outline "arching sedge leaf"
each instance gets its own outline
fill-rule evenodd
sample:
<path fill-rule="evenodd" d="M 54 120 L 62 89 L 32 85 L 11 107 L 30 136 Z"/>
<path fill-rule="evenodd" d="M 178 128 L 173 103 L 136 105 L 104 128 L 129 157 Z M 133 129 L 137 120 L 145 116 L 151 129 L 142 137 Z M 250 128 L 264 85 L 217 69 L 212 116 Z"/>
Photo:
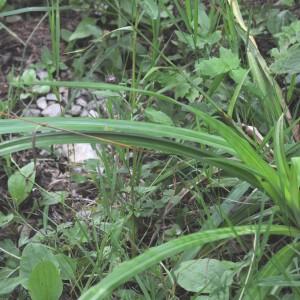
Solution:
<path fill-rule="evenodd" d="M 284 146 L 284 121 L 282 115 L 277 122 L 275 129 L 274 144 L 275 162 L 276 160 L 277 171 L 279 175 L 282 193 L 282 200 L 280 204 L 283 211 L 288 209 L 290 210 L 289 215 L 293 215 L 296 223 L 300 224 L 300 218 L 299 214 L 300 206 L 300 195 L 298 187 L 295 180 L 295 170 L 294 166 L 295 158 L 292 158 L 291 167 L 289 165 L 286 156 Z"/>
<path fill-rule="evenodd" d="M 186 141 L 204 144 L 224 151 L 233 155 L 235 152 L 224 139 L 218 136 L 199 131 L 158 124 L 143 122 L 116 120 L 84 118 L 65 118 L 59 117 L 57 118 L 25 118 L 5 120 L 0 120 L 0 134 L 17 133 L 28 133 L 41 131 L 45 132 L 54 131 L 66 131 L 79 133 L 83 133 L 87 132 L 91 133 L 110 132 L 122 132 L 126 133 L 159 138 L 165 137 L 166 138 L 180 139 Z"/>
<path fill-rule="evenodd" d="M 263 189 L 261 182 L 258 178 L 264 179 L 262 175 L 258 173 L 250 167 L 237 160 L 230 159 L 195 147 L 194 146 L 172 141 L 165 139 L 134 135 L 123 133 L 112 132 L 94 133 L 84 132 L 86 133 L 75 133 L 55 132 L 53 133 L 36 133 L 34 136 L 34 145 L 37 147 L 46 147 L 54 144 L 91 143 L 110 143 L 125 147 L 130 147 L 145 148 L 164 152 L 165 153 L 179 155 L 188 158 L 194 158 L 201 162 L 208 163 L 224 170 L 232 176 L 239 177 L 239 178 L 248 182 L 259 189 Z M 15 139 L 9 141 L 0 143 L 0 156 L 5 155 L 19 151 L 29 149 L 33 147 L 33 136 L 27 136 Z"/>
<path fill-rule="evenodd" d="M 151 248 L 144 253 L 128 261 L 121 264 L 117 267 L 106 277 L 99 283 L 91 288 L 80 297 L 80 300 L 96 300 L 105 299 L 111 295 L 112 291 L 132 278 L 136 275 L 146 270 L 152 266 L 169 257 L 171 257 L 185 250 L 204 245 L 205 244 L 244 235 L 264 233 L 272 235 L 283 235 L 295 237 L 299 235 L 299 230 L 290 227 L 277 225 L 259 225 L 255 226 L 239 226 L 234 228 L 234 232 L 231 228 L 223 228 L 205 231 L 192 234 L 175 239 L 156 247 Z"/>

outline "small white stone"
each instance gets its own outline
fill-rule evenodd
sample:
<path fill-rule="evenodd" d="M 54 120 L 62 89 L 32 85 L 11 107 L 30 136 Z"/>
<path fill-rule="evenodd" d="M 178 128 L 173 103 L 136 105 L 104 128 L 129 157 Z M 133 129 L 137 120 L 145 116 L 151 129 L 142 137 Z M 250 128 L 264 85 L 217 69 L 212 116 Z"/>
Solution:
<path fill-rule="evenodd" d="M 46 97 L 41 97 L 37 99 L 36 103 L 37 107 L 43 110 L 47 108 L 47 104 Z"/>
<path fill-rule="evenodd" d="M 57 96 L 53 93 L 49 93 L 48 95 L 47 93 L 46 99 L 49 101 L 57 101 L 58 100 Z"/>
<path fill-rule="evenodd" d="M 82 163 L 86 160 L 91 159 L 97 159 L 98 157 L 97 153 L 96 152 L 92 147 L 90 144 L 82 143 L 83 144 L 66 145 L 62 145 L 62 153 L 69 158 L 69 161 L 75 163 Z"/>
<path fill-rule="evenodd" d="M 44 70 L 38 70 L 37 73 L 37 77 L 41 80 L 49 79 L 48 78 L 48 72 Z"/>
<path fill-rule="evenodd" d="M 82 117 L 86 117 L 89 116 L 89 112 L 85 109 L 81 112 L 80 116 Z"/>
<path fill-rule="evenodd" d="M 99 113 L 98 112 L 94 110 L 90 110 L 89 112 L 89 116 L 93 117 L 94 118 L 98 118 L 99 117 Z"/>
<path fill-rule="evenodd" d="M 82 109 L 82 107 L 78 105 L 74 105 L 71 107 L 71 111 L 70 111 L 73 116 L 75 116 L 79 115 Z"/>
<path fill-rule="evenodd" d="M 56 104 L 52 104 L 42 111 L 42 115 L 51 117 L 55 117 L 60 116 L 62 111 L 61 110 L 61 106 L 59 104 L 55 103 Z"/>
<path fill-rule="evenodd" d="M 80 97 L 81 98 L 76 99 L 76 104 L 81 105 L 79 106 L 86 107 L 87 106 L 87 102 L 84 98 Z"/>
<path fill-rule="evenodd" d="M 41 111 L 38 109 L 30 108 L 32 109 L 25 110 L 24 112 L 24 116 L 27 117 L 36 117 L 40 116 Z"/>

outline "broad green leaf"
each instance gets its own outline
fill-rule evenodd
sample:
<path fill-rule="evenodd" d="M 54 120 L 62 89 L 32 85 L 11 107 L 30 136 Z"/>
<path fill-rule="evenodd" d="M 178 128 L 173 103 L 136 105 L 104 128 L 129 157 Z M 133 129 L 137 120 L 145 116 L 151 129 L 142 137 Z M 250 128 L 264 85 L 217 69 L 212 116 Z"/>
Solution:
<path fill-rule="evenodd" d="M 42 194 L 42 199 L 41 204 L 46 206 L 58 204 L 63 204 L 68 194 L 66 191 L 61 191 L 51 192 L 43 191 Z"/>
<path fill-rule="evenodd" d="M 6 253 L 1 253 L 3 259 L 4 258 L 6 261 L 6 267 L 12 268 L 16 267 L 16 264 L 19 265 L 19 260 L 20 252 L 16 245 L 15 244 L 11 239 L 2 239 L 0 242 L 0 246 L 5 252 Z M 6 270 L 2 268 L 1 270 L 0 268 L 0 272 L 4 270 Z M 1 279 L 1 275 L 0 273 L 0 277 Z"/>
<path fill-rule="evenodd" d="M 96 27 L 96 20 L 92 18 L 88 17 L 86 17 L 81 21 L 75 30 L 71 35 L 69 38 L 69 42 L 72 41 L 80 39 L 90 37 L 88 36 L 93 36 L 97 38 L 101 35 L 101 31 L 97 25 Z"/>
<path fill-rule="evenodd" d="M 159 17 L 159 9 L 158 5 L 155 0 L 142 0 L 140 3 L 149 17 L 154 20 L 158 19 Z"/>
<path fill-rule="evenodd" d="M 74 226 L 64 231 L 64 235 L 68 238 L 70 244 L 73 245 L 86 243 L 89 241 L 89 237 L 90 233 L 89 233 L 87 224 L 85 222 L 81 221 L 77 221 L 74 225 Z"/>
<path fill-rule="evenodd" d="M 4 9 L 4 5 L 5 6 L 7 1 L 5 0 L 0 0 L 0 11 L 3 7 Z"/>
<path fill-rule="evenodd" d="M 37 79 L 35 70 L 33 69 L 26 69 L 23 73 L 21 77 L 21 79 L 25 84 L 30 85 L 34 83 Z"/>
<path fill-rule="evenodd" d="M 191 292 L 202 293 L 206 294 L 217 295 L 224 300 L 229 298 L 229 288 L 232 284 L 234 275 L 239 270 L 240 264 L 235 263 L 228 261 L 220 261 L 215 259 L 203 258 L 205 259 L 189 260 L 182 262 L 179 266 L 174 272 L 175 277 L 178 284 L 184 289 Z"/>
<path fill-rule="evenodd" d="M 202 75 L 211 77 L 215 77 L 221 74 L 223 74 L 230 71 L 232 69 L 228 69 L 227 65 L 219 58 L 212 58 L 210 59 L 201 61 L 196 67 L 197 69 Z"/>
<path fill-rule="evenodd" d="M 63 254 L 57 254 L 59 255 L 55 255 L 55 257 L 59 264 L 59 268 L 61 273 L 61 278 L 64 280 L 75 280 L 76 265 L 76 261 L 73 259 Z"/>
<path fill-rule="evenodd" d="M 177 37 L 180 42 L 185 44 L 186 45 L 191 49 L 195 50 L 195 43 L 194 38 L 192 34 L 176 30 L 175 29 L 175 33 Z M 201 45 L 201 48 L 203 48 L 204 45 Z M 199 46 L 200 46 L 200 45 L 196 45 Z"/>
<path fill-rule="evenodd" d="M 45 260 L 40 262 L 35 266 L 30 274 L 28 285 L 28 289 L 32 300 L 58 300 L 63 290 L 63 286 L 59 271 L 59 270 L 56 266 L 52 261 Z"/>
<path fill-rule="evenodd" d="M 293 75 L 291 74 L 296 74 L 300 73 L 300 46 L 298 43 L 296 46 L 289 49 L 280 54 L 275 58 L 275 62 L 270 67 L 274 74 L 285 74 L 287 73 Z"/>
<path fill-rule="evenodd" d="M 231 71 L 238 68 L 240 63 L 238 56 L 231 51 L 231 50 L 220 47 L 220 58 L 216 58 L 216 57 L 206 60 L 201 61 L 197 66 L 196 64 L 196 68 L 202 75 L 207 76 L 214 77 Z"/>
<path fill-rule="evenodd" d="M 292 22 L 295 18 L 291 11 L 287 10 L 280 11 L 279 9 L 271 9 L 266 12 L 266 13 L 268 17 L 267 20 L 266 24 L 267 28 L 272 35 L 276 34 L 280 32 L 281 32 L 283 26 L 286 26 Z M 281 5 L 283 1 L 279 1 Z M 291 0 L 287 0 L 290 1 L 291 3 Z M 283 4 L 286 5 L 288 4 Z"/>
<path fill-rule="evenodd" d="M 35 180 L 35 166 L 33 162 L 31 162 L 15 172 L 14 174 L 9 177 L 8 182 L 8 190 L 13 200 L 18 207 L 27 197 L 28 197 L 32 190 Z"/>
<path fill-rule="evenodd" d="M 12 293 L 15 288 L 19 286 L 19 285 L 23 283 L 24 279 L 21 277 L 12 277 L 8 278 L 1 278 L 0 281 L 0 295 L 7 295 Z"/>
<path fill-rule="evenodd" d="M 300 29 L 300 21 L 298 20 L 296 20 L 289 25 L 287 26 L 283 26 L 282 28 L 282 32 L 279 33 L 274 36 L 278 39 L 279 48 L 281 51 L 285 49 L 287 49 L 292 45 L 293 45 L 298 42 L 300 42 L 300 33 L 299 35 Z"/>
<path fill-rule="evenodd" d="M 228 49 L 221 47 L 220 50 L 220 57 L 221 59 L 224 63 L 229 69 L 233 70 L 239 67 L 240 61 L 238 55 L 234 53 L 229 49 Z"/>
<path fill-rule="evenodd" d="M 232 228 L 224 228 L 204 231 L 184 236 L 148 250 L 144 253 L 128 261 L 121 264 L 117 267 L 106 277 L 98 284 L 91 288 L 80 297 L 80 300 L 95 300 L 106 299 L 111 296 L 112 291 L 136 275 L 146 270 L 152 266 L 169 257 L 171 257 L 185 250 L 189 249 L 209 243 L 249 234 L 265 233 L 279 235 L 295 236 L 299 235 L 299 231 L 288 226 L 270 225 L 272 226 L 259 224 L 258 226 L 236 226 L 233 232 Z"/>
<path fill-rule="evenodd" d="M 44 261 L 49 261 L 53 262 L 56 266 L 57 267 L 59 266 L 57 261 L 55 257 L 49 249 L 45 246 L 41 244 L 35 243 L 31 243 L 27 245 L 26 246 L 22 253 L 20 264 L 20 275 L 25 281 L 22 283 L 25 288 L 29 287 L 28 286 L 28 281 L 31 273 L 36 265 Z"/>
<path fill-rule="evenodd" d="M 145 111 L 145 116 L 151 121 L 155 123 L 158 123 L 166 125 L 173 125 L 173 121 L 172 120 L 168 115 L 161 111 L 156 110 L 152 108 L 147 108 Z"/>

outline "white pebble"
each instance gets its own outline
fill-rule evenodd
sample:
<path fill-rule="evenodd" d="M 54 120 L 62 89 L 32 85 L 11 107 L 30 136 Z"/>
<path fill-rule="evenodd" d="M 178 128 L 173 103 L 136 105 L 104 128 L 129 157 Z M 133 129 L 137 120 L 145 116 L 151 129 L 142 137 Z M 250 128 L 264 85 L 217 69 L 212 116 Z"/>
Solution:
<path fill-rule="evenodd" d="M 71 111 L 70 111 L 73 116 L 76 116 L 80 114 L 82 108 L 80 108 L 82 107 L 78 105 L 74 105 L 71 107 Z"/>
<path fill-rule="evenodd" d="M 37 99 L 36 103 L 38 108 L 42 109 L 43 110 L 47 108 L 47 102 L 45 97 L 41 97 Z"/>
<path fill-rule="evenodd" d="M 41 80 L 49 79 L 48 78 L 48 72 L 44 70 L 38 70 L 37 73 L 37 77 Z"/>
<path fill-rule="evenodd" d="M 81 112 L 80 116 L 82 117 L 86 117 L 89 116 L 89 112 L 85 109 Z"/>
<path fill-rule="evenodd" d="M 57 101 L 58 100 L 57 96 L 53 93 L 49 93 L 48 95 L 47 93 L 46 99 L 49 101 Z"/>
<path fill-rule="evenodd" d="M 99 116 L 99 113 L 98 112 L 94 110 L 90 110 L 89 112 L 89 116 L 96 118 L 100 117 Z"/>
<path fill-rule="evenodd" d="M 62 111 L 61 112 L 61 107 L 60 105 L 55 103 L 56 104 L 52 104 L 42 111 L 42 115 L 51 117 L 55 117 L 60 116 Z"/>
<path fill-rule="evenodd" d="M 76 104 L 81 105 L 79 106 L 86 107 L 87 106 L 87 102 L 84 98 L 80 97 L 81 98 L 76 99 Z"/>

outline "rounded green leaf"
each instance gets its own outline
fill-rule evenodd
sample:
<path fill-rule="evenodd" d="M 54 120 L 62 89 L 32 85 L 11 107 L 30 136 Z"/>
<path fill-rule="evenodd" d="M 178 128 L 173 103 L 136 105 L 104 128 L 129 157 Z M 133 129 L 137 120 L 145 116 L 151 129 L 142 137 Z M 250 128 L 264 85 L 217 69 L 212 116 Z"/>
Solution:
<path fill-rule="evenodd" d="M 18 207 L 29 195 L 32 190 L 34 184 L 36 171 L 35 173 L 35 167 L 33 162 L 31 162 L 23 167 L 19 170 L 9 177 L 8 184 L 8 190 L 13 200 Z"/>
<path fill-rule="evenodd" d="M 183 288 L 188 291 L 194 292 L 213 293 L 222 293 L 225 300 L 225 296 L 228 292 L 228 288 L 232 283 L 235 272 L 239 269 L 239 264 L 228 261 L 221 261 L 214 259 L 203 258 L 205 259 L 189 260 L 181 263 L 174 273 L 178 284 Z"/>
<path fill-rule="evenodd" d="M 59 265 L 55 257 L 49 249 L 45 246 L 41 244 L 35 243 L 29 243 L 24 249 L 22 253 L 20 264 L 20 276 L 26 280 L 22 283 L 25 288 L 27 288 L 28 284 L 28 280 L 32 272 L 36 265 L 43 261 L 51 261 L 58 267 Z"/>
<path fill-rule="evenodd" d="M 60 276 L 59 270 L 53 262 L 45 260 L 46 261 L 42 261 L 35 266 L 32 271 L 29 278 L 28 288 L 30 296 L 31 296 L 32 300 L 58 300 L 62 293 L 63 287 L 62 280 Z"/>
<path fill-rule="evenodd" d="M 13 220 L 14 216 L 12 213 L 8 214 L 9 215 L 4 215 L 1 211 L 0 214 L 0 228 L 5 226 L 11 222 Z"/>

